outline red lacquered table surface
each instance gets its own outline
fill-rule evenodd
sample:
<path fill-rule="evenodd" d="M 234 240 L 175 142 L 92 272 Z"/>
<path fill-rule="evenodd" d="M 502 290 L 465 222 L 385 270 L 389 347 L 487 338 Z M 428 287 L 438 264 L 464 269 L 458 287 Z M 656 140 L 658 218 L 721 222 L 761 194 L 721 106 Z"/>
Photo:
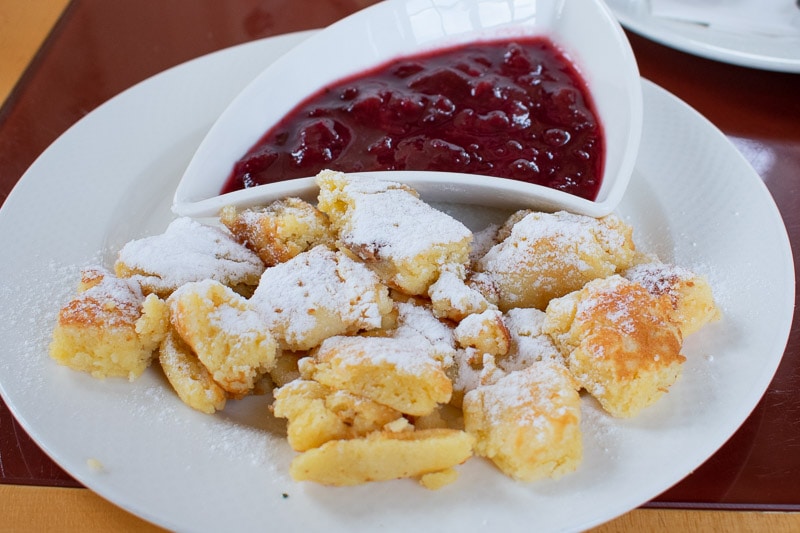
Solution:
<path fill-rule="evenodd" d="M 236 44 L 293 31 L 322 27 L 374 2 L 370 0 L 342 0 L 327 2 L 288 0 L 114 0 L 72 0 L 0 110 L 0 204 L 33 161 L 57 137 L 96 106 L 139 81 L 192 58 Z M 712 458 L 685 479 L 644 507 L 683 510 L 678 514 L 659 514 L 657 521 L 636 522 L 655 529 L 657 522 L 697 520 L 688 509 L 731 510 L 713 527 L 775 529 L 776 522 L 748 522 L 751 512 L 784 511 L 779 527 L 800 528 L 800 467 L 800 327 L 795 317 L 784 358 L 767 393 L 741 428 Z M 677 95 L 712 121 L 736 144 L 759 173 L 776 200 L 794 247 L 800 237 L 800 75 L 762 71 L 714 62 L 675 51 L 630 34 L 642 75 Z M 17 512 L 18 524 L 25 524 L 24 508 L 30 491 L 8 492 L 8 487 L 77 487 L 81 486 L 49 459 L 23 431 L 4 404 L 0 403 L 0 488 L 24 509 Z M 616 530 L 634 530 L 630 522 L 614 521 Z M 0 516 L 12 507 L 0 505 Z"/>

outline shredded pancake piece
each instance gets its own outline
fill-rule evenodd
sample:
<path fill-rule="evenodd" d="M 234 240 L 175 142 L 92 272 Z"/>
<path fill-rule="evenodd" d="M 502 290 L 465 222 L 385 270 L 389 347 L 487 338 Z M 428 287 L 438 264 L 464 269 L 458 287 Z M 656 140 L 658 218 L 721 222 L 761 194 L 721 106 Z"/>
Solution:
<path fill-rule="evenodd" d="M 655 295 L 667 295 L 672 306 L 672 319 L 679 325 L 684 338 L 709 323 L 719 320 L 721 316 L 721 312 L 715 302 L 710 285 L 706 279 L 684 267 L 658 262 L 653 262 L 634 266 L 624 272 L 623 276 L 642 285 L 650 292 Z"/>
<path fill-rule="evenodd" d="M 679 327 L 671 319 L 671 306 L 666 296 L 654 296 L 639 284 L 616 275 L 588 283 L 584 288 L 552 301 L 547 309 L 543 330 L 551 335 L 565 357 L 570 370 L 580 385 L 596 398 L 607 412 L 618 417 L 632 417 L 663 395 L 678 378 L 685 358 L 681 353 L 682 339 Z"/>
<path fill-rule="evenodd" d="M 145 293 L 154 293 L 165 299 L 181 285 L 191 282 L 213 279 L 233 288 L 256 286 L 265 267 L 257 255 L 239 243 L 227 232 L 222 229 L 202 224 L 184 216 L 171 222 L 164 233 L 128 242 L 120 251 L 114 268 L 119 277 L 133 278 L 140 283 Z"/>
<path fill-rule="evenodd" d="M 186 283 L 169 298 L 171 324 L 208 370 L 215 382 L 233 397 L 240 398 L 250 394 L 259 379 L 274 366 L 277 354 L 277 344 L 261 318 L 252 308 L 249 302 L 229 288 L 214 280 Z"/>
<path fill-rule="evenodd" d="M 504 311 L 517 307 L 532 307 L 544 310 L 550 300 L 578 289 L 591 280 L 606 277 L 630 266 L 636 256 L 631 228 L 613 214 L 599 219 L 565 212 L 547 213 L 522 211 L 510 217 L 516 222 L 511 225 L 506 238 L 492 248 L 478 261 L 477 268 L 491 279 L 497 291 L 499 308 Z"/>
<path fill-rule="evenodd" d="M 557 478 L 576 469 L 582 458 L 582 440 L 580 428 L 580 399 L 577 385 L 563 364 L 552 360 L 542 360 L 525 369 L 509 373 L 492 384 L 479 386 L 465 395 L 463 402 L 465 430 L 476 437 L 475 453 L 491 460 L 506 474 L 516 479 L 529 481 L 543 477 Z"/>
<path fill-rule="evenodd" d="M 145 297 L 136 281 L 117 278 L 103 267 L 92 267 L 83 270 L 78 295 L 66 304 L 60 311 L 50 347 L 50 356 L 60 363 L 76 370 L 87 372 L 96 378 L 124 377 L 134 381 L 151 363 L 154 353 L 167 331 L 166 307 L 163 301 L 152 295 Z"/>
<path fill-rule="evenodd" d="M 318 345 L 327 337 L 378 328 L 382 325 L 383 317 L 392 311 L 393 305 L 388 293 L 388 289 L 370 269 L 341 252 L 334 252 L 323 246 L 318 246 L 285 262 L 265 270 L 259 285 L 250 301 L 275 336 L 282 348 L 294 351 L 308 350 Z"/>
<path fill-rule="evenodd" d="M 339 244 L 366 263 L 389 285 L 411 295 L 425 295 L 429 287 L 438 277 L 441 269 L 450 264 L 467 265 L 472 234 L 462 223 L 422 201 L 414 190 L 402 184 L 347 175 L 338 172 L 324 171 L 317 176 L 317 182 L 320 187 L 318 208 L 329 216 L 332 225 L 338 233 Z"/>
<path fill-rule="evenodd" d="M 452 392 L 452 385 L 440 363 L 435 357 L 430 344 L 423 342 L 412 343 L 407 340 L 388 337 L 352 337 L 339 336 L 326 339 L 313 356 L 300 361 L 300 369 L 304 378 L 314 380 L 334 389 L 343 390 L 371 399 L 405 414 L 420 416 L 430 414 L 438 405 L 449 402 Z"/>

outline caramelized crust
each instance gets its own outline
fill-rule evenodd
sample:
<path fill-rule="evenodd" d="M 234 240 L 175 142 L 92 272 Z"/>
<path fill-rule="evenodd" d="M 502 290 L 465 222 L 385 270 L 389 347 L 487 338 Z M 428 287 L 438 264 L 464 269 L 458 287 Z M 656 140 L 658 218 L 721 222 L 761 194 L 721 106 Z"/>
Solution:
<path fill-rule="evenodd" d="M 236 239 L 258 255 L 267 267 L 285 262 L 302 252 L 319 245 L 334 247 L 334 236 L 326 215 L 310 204 L 298 198 L 287 198 L 274 202 L 266 207 L 249 209 L 238 213 L 234 207 L 227 207 L 220 213 L 220 221 L 229 229 Z"/>
<path fill-rule="evenodd" d="M 714 300 L 711 288 L 707 280 L 703 277 L 685 268 L 668 264 L 655 262 L 637 265 L 627 270 L 623 274 L 626 278 L 639 283 L 655 296 L 666 295 L 672 307 L 671 318 L 679 325 L 684 338 L 709 323 L 721 319 L 721 313 Z"/>
<path fill-rule="evenodd" d="M 134 380 L 150 365 L 155 351 L 167 331 L 166 307 L 163 301 L 152 295 L 145 298 L 136 282 L 117 278 L 101 267 L 93 267 L 83 271 L 79 288 L 81 292 L 60 310 L 50 346 L 50 356 L 60 363 L 76 370 L 87 372 L 96 378 L 123 377 Z"/>
<path fill-rule="evenodd" d="M 543 329 L 552 336 L 566 358 L 570 370 L 578 382 L 592 394 L 610 414 L 620 417 L 631 417 L 658 399 L 677 379 L 685 358 L 680 352 L 682 344 L 680 329 L 670 318 L 671 306 L 667 298 L 654 296 L 638 283 L 631 282 L 619 276 L 592 281 L 582 289 L 550 303 Z"/>

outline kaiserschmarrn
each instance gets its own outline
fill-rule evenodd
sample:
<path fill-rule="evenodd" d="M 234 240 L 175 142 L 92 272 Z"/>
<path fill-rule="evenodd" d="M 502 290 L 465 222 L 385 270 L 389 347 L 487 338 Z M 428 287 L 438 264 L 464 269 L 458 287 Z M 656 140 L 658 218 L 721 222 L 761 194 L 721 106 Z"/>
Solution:
<path fill-rule="evenodd" d="M 549 213 L 520 210 L 474 234 L 461 222 L 426 203 L 407 185 L 325 170 L 317 176 L 317 203 L 290 197 L 247 210 L 225 207 L 217 224 L 178 218 L 161 234 L 130 241 L 120 251 L 112 272 L 101 267 L 84 268 L 76 295 L 59 311 L 49 352 L 55 361 L 98 378 L 136 378 L 157 360 L 177 398 L 191 408 L 210 415 L 247 396 L 286 425 L 285 436 L 295 455 L 285 466 L 294 480 L 342 486 L 402 478 L 412 478 L 431 490 L 455 482 L 462 463 L 477 455 L 511 478 L 527 483 L 543 477 L 558 478 L 578 469 L 584 453 L 580 411 L 594 400 L 612 417 L 645 416 L 648 408 L 674 386 L 684 362 L 683 339 L 721 316 L 706 277 L 647 255 L 634 246 L 633 228 L 614 215 L 596 218 L 561 212 Z"/>

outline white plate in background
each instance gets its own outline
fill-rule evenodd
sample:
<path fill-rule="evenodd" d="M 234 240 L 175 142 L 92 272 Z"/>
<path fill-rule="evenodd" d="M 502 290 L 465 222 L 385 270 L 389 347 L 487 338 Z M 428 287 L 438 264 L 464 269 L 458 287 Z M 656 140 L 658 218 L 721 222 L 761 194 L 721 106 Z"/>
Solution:
<path fill-rule="evenodd" d="M 800 32 L 795 36 L 770 36 L 753 33 L 743 33 L 721 30 L 690 23 L 651 15 L 649 0 L 606 0 L 607 4 L 615 14 L 622 25 L 632 31 L 661 44 L 702 57 L 736 65 L 766 70 L 800 73 Z"/>
<path fill-rule="evenodd" d="M 509 480 L 481 458 L 468 461 L 454 484 L 432 493 L 410 479 L 338 489 L 290 481 L 287 468 L 293 455 L 281 433 L 281 425 L 270 418 L 264 396 L 229 402 L 224 412 L 210 417 L 184 406 L 154 367 L 133 383 L 115 379 L 100 381 L 56 364 L 46 353 L 57 311 L 73 294 L 81 266 L 100 261 L 111 266 L 116 250 L 128 240 L 166 228 L 174 188 L 200 140 L 227 103 L 264 67 L 309 34 L 303 33 L 252 42 L 191 61 L 140 83 L 89 114 L 49 147 L 26 173 L 0 210 L 0 385 L 3 398 L 26 431 L 63 468 L 91 490 L 144 519 L 179 531 L 263 530 L 392 531 L 531 531 L 581 530 L 605 522 L 652 499 L 698 467 L 731 436 L 763 396 L 783 354 L 794 310 L 794 274 L 790 247 L 783 222 L 764 184 L 728 140 L 705 119 L 674 97 L 650 83 L 643 82 L 645 118 L 641 148 L 631 185 L 617 212 L 633 225 L 639 246 L 709 276 L 725 318 L 686 340 L 684 375 L 662 400 L 633 420 L 611 420 L 586 399 L 583 420 L 585 459 L 577 471 L 560 479 L 525 484 Z"/>

